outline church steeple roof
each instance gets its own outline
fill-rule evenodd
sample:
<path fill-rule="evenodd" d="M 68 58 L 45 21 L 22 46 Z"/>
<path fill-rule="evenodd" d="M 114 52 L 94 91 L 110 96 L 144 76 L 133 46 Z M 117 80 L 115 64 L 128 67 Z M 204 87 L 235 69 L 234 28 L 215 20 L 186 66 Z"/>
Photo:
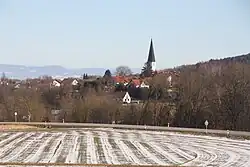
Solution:
<path fill-rule="evenodd" d="M 155 59 L 154 51 L 152 38 L 151 37 L 150 50 L 149 48 L 148 61 L 146 62 L 156 62 Z"/>

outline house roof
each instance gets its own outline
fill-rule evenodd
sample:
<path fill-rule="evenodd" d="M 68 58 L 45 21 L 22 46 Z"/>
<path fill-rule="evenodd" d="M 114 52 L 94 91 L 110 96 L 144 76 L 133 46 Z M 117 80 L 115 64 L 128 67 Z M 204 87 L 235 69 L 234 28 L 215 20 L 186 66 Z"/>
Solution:
<path fill-rule="evenodd" d="M 67 85 L 71 85 L 71 83 L 76 79 L 74 78 L 64 78 L 61 82 L 62 84 Z"/>
<path fill-rule="evenodd" d="M 122 83 L 126 82 L 126 78 L 122 76 L 114 76 L 113 78 L 114 82 L 118 83 Z"/>
<path fill-rule="evenodd" d="M 140 85 L 141 83 L 140 79 L 129 77 L 120 76 L 117 76 L 113 77 L 114 82 L 119 83 L 126 83 L 127 81 L 127 83 L 131 82 L 136 85 Z"/>
<path fill-rule="evenodd" d="M 136 86 L 141 84 L 141 81 L 138 79 L 134 79 L 133 78 L 132 83 L 134 83 Z"/>
<path fill-rule="evenodd" d="M 56 79 L 55 79 L 51 82 L 54 83 L 55 82 L 61 84 L 61 81 L 60 81 Z"/>

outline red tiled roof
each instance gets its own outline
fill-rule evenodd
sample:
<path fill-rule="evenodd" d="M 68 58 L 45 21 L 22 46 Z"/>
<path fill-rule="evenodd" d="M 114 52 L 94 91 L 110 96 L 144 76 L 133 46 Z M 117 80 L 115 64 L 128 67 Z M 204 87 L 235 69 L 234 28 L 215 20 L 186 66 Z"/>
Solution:
<path fill-rule="evenodd" d="M 132 81 L 136 86 L 141 84 L 141 81 L 138 79 L 133 79 Z"/>
<path fill-rule="evenodd" d="M 113 77 L 114 82 L 118 83 L 122 83 L 129 82 L 132 80 L 132 82 L 136 85 L 140 85 L 141 83 L 142 82 L 138 79 L 136 79 L 129 77 L 120 76 L 117 76 Z"/>
<path fill-rule="evenodd" d="M 119 83 L 123 83 L 124 81 L 124 77 L 120 76 L 117 76 L 113 77 L 114 82 Z"/>

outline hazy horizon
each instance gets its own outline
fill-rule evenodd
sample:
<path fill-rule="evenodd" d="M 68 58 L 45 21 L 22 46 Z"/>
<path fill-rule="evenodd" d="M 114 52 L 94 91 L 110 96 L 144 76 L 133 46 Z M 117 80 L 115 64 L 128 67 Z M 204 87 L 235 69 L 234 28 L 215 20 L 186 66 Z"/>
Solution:
<path fill-rule="evenodd" d="M 126 65 L 132 68 L 141 68 L 146 60 L 149 47 L 150 39 L 153 39 L 156 58 L 157 69 L 171 68 L 185 64 L 191 64 L 208 60 L 235 56 L 250 53 L 250 2 L 247 0 L 223 0 L 219 1 L 211 0 L 206 0 L 202 1 L 196 0 L 183 1 L 167 0 L 160 0 L 152 1 L 148 0 L 124 1 L 109 0 L 103 1 L 94 0 L 90 1 L 80 0 L 56 0 L 52 1 L 44 0 L 39 0 L 35 1 L 29 0 L 18 1 L 12 0 L 0 0 L 0 52 L 1 64 L 8 64 L 30 66 L 37 66 L 58 65 L 69 69 L 84 68 L 115 68 L 120 65 Z"/>
<path fill-rule="evenodd" d="M 54 64 L 40 65 L 32 65 L 16 64 L 6 64 L 0 63 L 0 65 L 9 65 L 18 66 L 35 67 L 50 67 L 48 66 L 57 67 L 62 67 L 68 69 L 80 69 L 89 68 L 104 69 L 102 68 L 107 69 L 114 69 L 121 65 L 117 65 L 116 67 L 69 67 L 58 64 Z M 191 65 L 201 62 L 207 62 L 212 59 L 217 60 L 217 59 L 221 59 L 231 57 L 240 56 L 250 54 L 250 52 L 246 53 L 244 53 L 239 55 L 235 55 L 223 57 L 217 58 L 211 58 L 206 60 L 202 60 L 195 62 L 191 63 L 181 64 L 169 67 L 161 68 L 162 69 L 173 68 L 178 67 L 184 65 Z M 141 67 L 132 67 L 128 65 L 124 64 L 122 64 L 122 66 L 127 66 L 132 69 L 140 69 L 142 68 L 144 64 L 141 65 Z"/>
<path fill-rule="evenodd" d="M 11 65 L 18 66 L 35 67 L 50 67 L 48 66 L 62 67 L 68 69 L 73 69 L 90 68 L 97 68 L 102 69 L 102 68 L 106 69 L 111 68 L 109 69 L 114 69 L 118 67 L 119 66 L 127 66 L 132 69 L 140 69 L 142 68 L 144 64 L 141 65 L 141 67 L 132 67 L 128 65 L 124 64 L 115 66 L 116 67 L 69 67 L 58 64 L 54 64 L 40 65 L 32 65 L 16 64 L 6 64 L 0 63 L 0 65 Z M 215 58 L 211 58 L 206 60 L 202 60 L 195 62 L 191 63 L 181 64 L 169 67 L 162 68 L 160 69 L 173 68 L 184 65 L 191 65 L 202 62 L 207 62 L 212 59 L 215 60 L 222 59 L 230 57 L 240 56 L 250 54 L 250 52 L 246 53 L 244 53 L 239 55 L 235 55 L 223 57 Z"/>

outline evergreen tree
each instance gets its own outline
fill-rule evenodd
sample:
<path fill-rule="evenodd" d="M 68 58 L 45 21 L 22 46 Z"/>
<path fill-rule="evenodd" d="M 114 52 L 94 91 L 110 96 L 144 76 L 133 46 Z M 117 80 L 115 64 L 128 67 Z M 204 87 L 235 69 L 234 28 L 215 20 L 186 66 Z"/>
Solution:
<path fill-rule="evenodd" d="M 144 77 L 148 77 L 152 76 L 153 70 L 152 72 L 152 67 L 150 62 L 146 62 L 144 65 L 144 67 L 142 69 L 141 76 Z"/>
<path fill-rule="evenodd" d="M 111 77 L 111 73 L 109 69 L 105 71 L 104 77 Z"/>
<path fill-rule="evenodd" d="M 6 76 L 4 72 L 3 72 L 1 77 L 1 81 L 4 81 L 6 78 Z"/>

